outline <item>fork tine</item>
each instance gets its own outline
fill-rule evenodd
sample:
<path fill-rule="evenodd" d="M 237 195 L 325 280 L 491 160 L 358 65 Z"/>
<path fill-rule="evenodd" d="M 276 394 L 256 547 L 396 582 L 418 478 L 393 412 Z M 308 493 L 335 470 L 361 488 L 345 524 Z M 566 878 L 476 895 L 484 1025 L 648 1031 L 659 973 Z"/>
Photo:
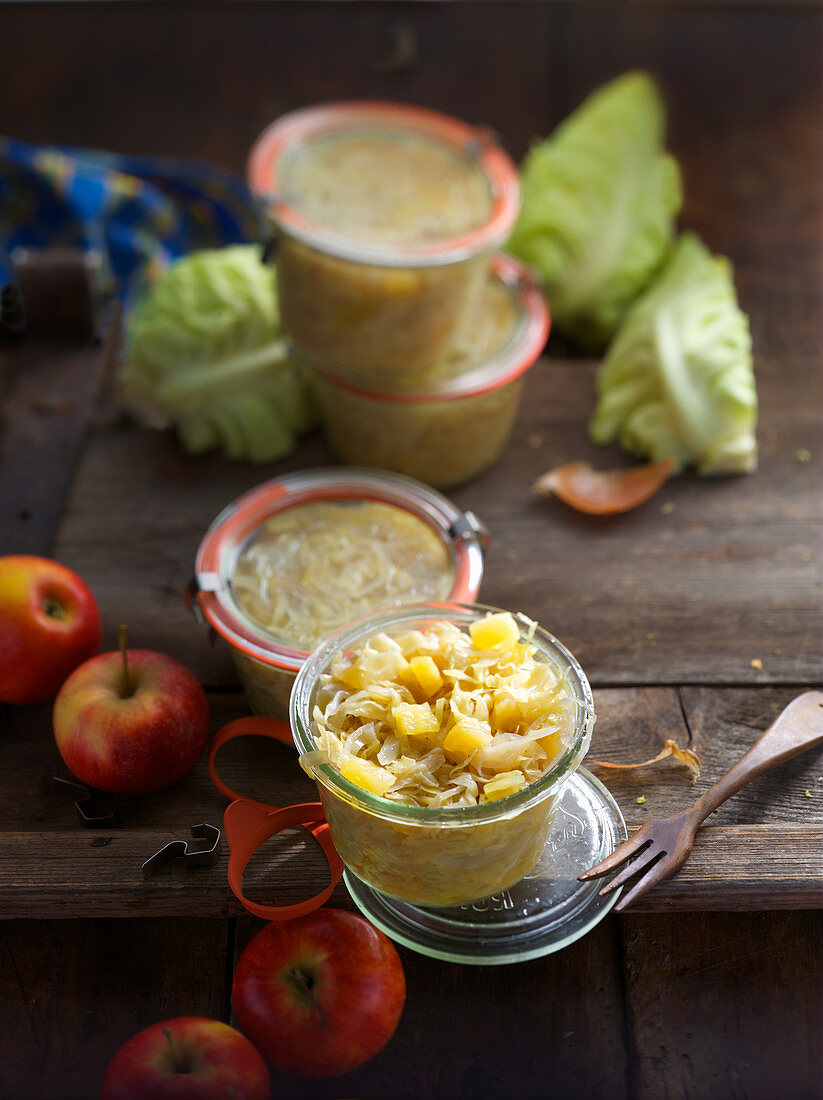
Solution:
<path fill-rule="evenodd" d="M 651 845 L 643 850 L 635 859 L 625 865 L 619 873 L 601 888 L 599 892 L 600 896 L 604 896 L 621 886 L 639 872 L 644 872 L 665 853 Z"/>
<path fill-rule="evenodd" d="M 669 875 L 672 869 L 663 852 L 660 859 L 647 868 L 641 877 L 628 892 L 621 896 L 615 907 L 615 912 L 621 912 L 658 882 Z"/>
<path fill-rule="evenodd" d="M 617 867 L 632 855 L 651 842 L 649 837 L 644 833 L 645 826 L 622 844 L 609 856 L 578 876 L 579 881 L 583 881 L 602 876 Z"/>

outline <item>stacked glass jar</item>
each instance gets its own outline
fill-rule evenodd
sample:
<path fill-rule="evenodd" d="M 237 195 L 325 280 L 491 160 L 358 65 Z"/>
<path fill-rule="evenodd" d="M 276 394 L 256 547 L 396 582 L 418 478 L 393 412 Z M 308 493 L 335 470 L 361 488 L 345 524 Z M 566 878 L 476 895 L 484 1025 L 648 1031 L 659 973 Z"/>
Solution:
<path fill-rule="evenodd" d="M 523 374 L 539 355 L 549 330 L 544 297 L 523 267 L 499 252 L 519 213 L 520 191 L 516 166 L 487 133 L 434 111 L 392 103 L 354 102 L 308 108 L 285 115 L 260 136 L 251 152 L 249 174 L 252 189 L 266 203 L 277 237 L 277 283 L 282 320 L 316 388 L 328 442 L 341 462 L 391 469 L 444 489 L 464 481 L 492 465 L 508 441 L 519 402 Z"/>

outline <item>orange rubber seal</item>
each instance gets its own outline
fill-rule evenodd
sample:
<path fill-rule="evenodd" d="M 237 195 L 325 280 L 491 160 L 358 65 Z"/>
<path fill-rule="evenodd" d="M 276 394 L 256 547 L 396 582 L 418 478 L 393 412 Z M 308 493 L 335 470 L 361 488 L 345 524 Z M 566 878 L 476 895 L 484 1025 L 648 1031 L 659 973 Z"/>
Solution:
<path fill-rule="evenodd" d="M 321 802 L 298 804 L 282 808 L 242 797 L 222 781 L 216 771 L 215 758 L 220 749 L 229 741 L 242 736 L 263 736 L 293 745 L 288 724 L 278 720 L 258 717 L 238 719 L 228 723 L 219 730 L 211 745 L 208 762 L 209 774 L 216 788 L 232 801 L 224 813 L 224 827 L 230 850 L 228 872 L 229 886 L 244 908 L 254 915 L 270 921 L 283 921 L 310 913 L 325 904 L 342 876 L 343 863 L 333 843 Z M 328 862 L 330 877 L 329 885 L 321 892 L 297 904 L 280 906 L 257 903 L 246 898 L 242 890 L 242 877 L 248 862 L 261 845 L 280 832 L 297 826 L 305 827 L 318 843 Z"/>

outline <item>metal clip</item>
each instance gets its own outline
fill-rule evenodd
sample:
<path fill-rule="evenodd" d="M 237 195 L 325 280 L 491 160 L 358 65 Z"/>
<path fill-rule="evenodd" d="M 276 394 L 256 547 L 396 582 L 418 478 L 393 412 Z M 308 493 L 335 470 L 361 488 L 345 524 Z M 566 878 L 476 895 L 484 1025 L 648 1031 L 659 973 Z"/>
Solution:
<path fill-rule="evenodd" d="M 210 847 L 189 851 L 189 842 L 184 840 L 171 841 L 158 851 L 142 864 L 143 879 L 147 880 L 173 860 L 184 856 L 186 870 L 215 866 L 219 856 L 218 848 L 222 833 L 217 827 L 204 823 L 190 827 L 192 838 L 208 838 L 211 842 Z"/>
<path fill-rule="evenodd" d="M 471 511 L 464 512 L 454 521 L 449 529 L 451 536 L 456 539 L 460 538 L 476 540 L 484 550 L 489 546 L 491 538 L 488 530 L 481 520 Z"/>
<path fill-rule="evenodd" d="M 104 823 L 110 823 L 116 814 L 117 802 L 114 795 L 93 788 L 74 780 L 69 780 L 59 777 L 52 777 L 52 788 L 54 793 L 73 799 L 81 824 L 92 829 Z"/>
<path fill-rule="evenodd" d="M 200 592 L 217 592 L 221 586 L 220 578 L 217 573 L 210 572 L 196 575 L 189 581 L 184 590 L 184 599 L 191 613 L 199 625 L 205 625 L 205 620 L 197 598 Z"/>

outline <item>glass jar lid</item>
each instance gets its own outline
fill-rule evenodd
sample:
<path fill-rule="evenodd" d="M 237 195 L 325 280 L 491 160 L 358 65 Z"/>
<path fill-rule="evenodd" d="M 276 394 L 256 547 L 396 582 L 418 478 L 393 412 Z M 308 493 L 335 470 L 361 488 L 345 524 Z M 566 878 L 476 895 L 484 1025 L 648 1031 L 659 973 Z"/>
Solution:
<path fill-rule="evenodd" d="M 213 521 L 202 540 L 196 554 L 194 588 L 198 606 L 211 626 L 241 652 L 272 666 L 297 671 L 311 652 L 299 639 L 276 636 L 246 610 L 238 597 L 233 578 L 242 554 L 267 521 L 299 505 L 314 503 L 376 502 L 392 506 L 424 522 L 442 542 L 451 560 L 452 575 L 449 599 L 474 600 L 483 576 L 483 548 L 489 538 L 483 526 L 472 513 L 463 513 L 445 497 L 429 487 L 401 475 L 354 468 L 345 470 L 321 468 L 280 477 L 254 488 L 227 506 Z"/>
<path fill-rule="evenodd" d="M 350 261 L 388 266 L 429 266 L 458 262 L 499 247 L 513 228 L 521 204 L 518 170 L 487 129 L 474 127 L 439 112 L 415 106 L 381 101 L 350 101 L 313 106 L 288 113 L 275 122 L 256 139 L 249 156 L 248 177 L 252 190 L 262 199 L 278 228 L 323 251 Z M 438 173 L 432 163 L 426 173 L 434 178 L 449 173 L 449 161 L 453 162 L 456 219 L 451 225 L 444 223 L 439 233 L 431 227 L 420 239 L 368 240 L 368 233 L 330 211 L 327 219 L 300 197 L 296 157 L 316 148 L 325 159 L 334 154 L 334 145 L 346 142 L 379 144 L 381 140 L 396 162 L 386 164 L 386 172 L 411 192 L 413 171 L 403 170 L 403 148 L 423 150 L 428 158 L 445 157 Z M 478 184 L 484 193 L 474 216 L 460 221 L 471 192 Z M 341 159 L 342 169 L 355 180 L 356 156 Z M 362 174 L 379 188 L 384 184 L 373 168 Z M 449 202 L 450 187 L 443 190 L 444 201 Z M 406 223 L 415 223 L 413 215 L 403 215 Z M 332 175 L 329 164 L 318 169 Z M 368 197 L 363 195 L 363 208 L 368 210 Z M 461 173 L 467 186 L 461 191 Z"/>
<path fill-rule="evenodd" d="M 611 793 L 582 766 L 567 780 L 540 860 L 525 877 L 508 889 L 470 904 L 444 908 L 420 906 L 392 898 L 364 883 L 347 867 L 343 878 L 353 899 L 365 916 L 393 940 L 419 953 L 450 962 L 478 965 L 510 964 L 540 957 L 564 948 L 589 932 L 609 913 L 623 889 L 601 896 L 602 881 L 579 882 L 578 875 L 611 854 L 628 836 L 624 818 Z"/>

